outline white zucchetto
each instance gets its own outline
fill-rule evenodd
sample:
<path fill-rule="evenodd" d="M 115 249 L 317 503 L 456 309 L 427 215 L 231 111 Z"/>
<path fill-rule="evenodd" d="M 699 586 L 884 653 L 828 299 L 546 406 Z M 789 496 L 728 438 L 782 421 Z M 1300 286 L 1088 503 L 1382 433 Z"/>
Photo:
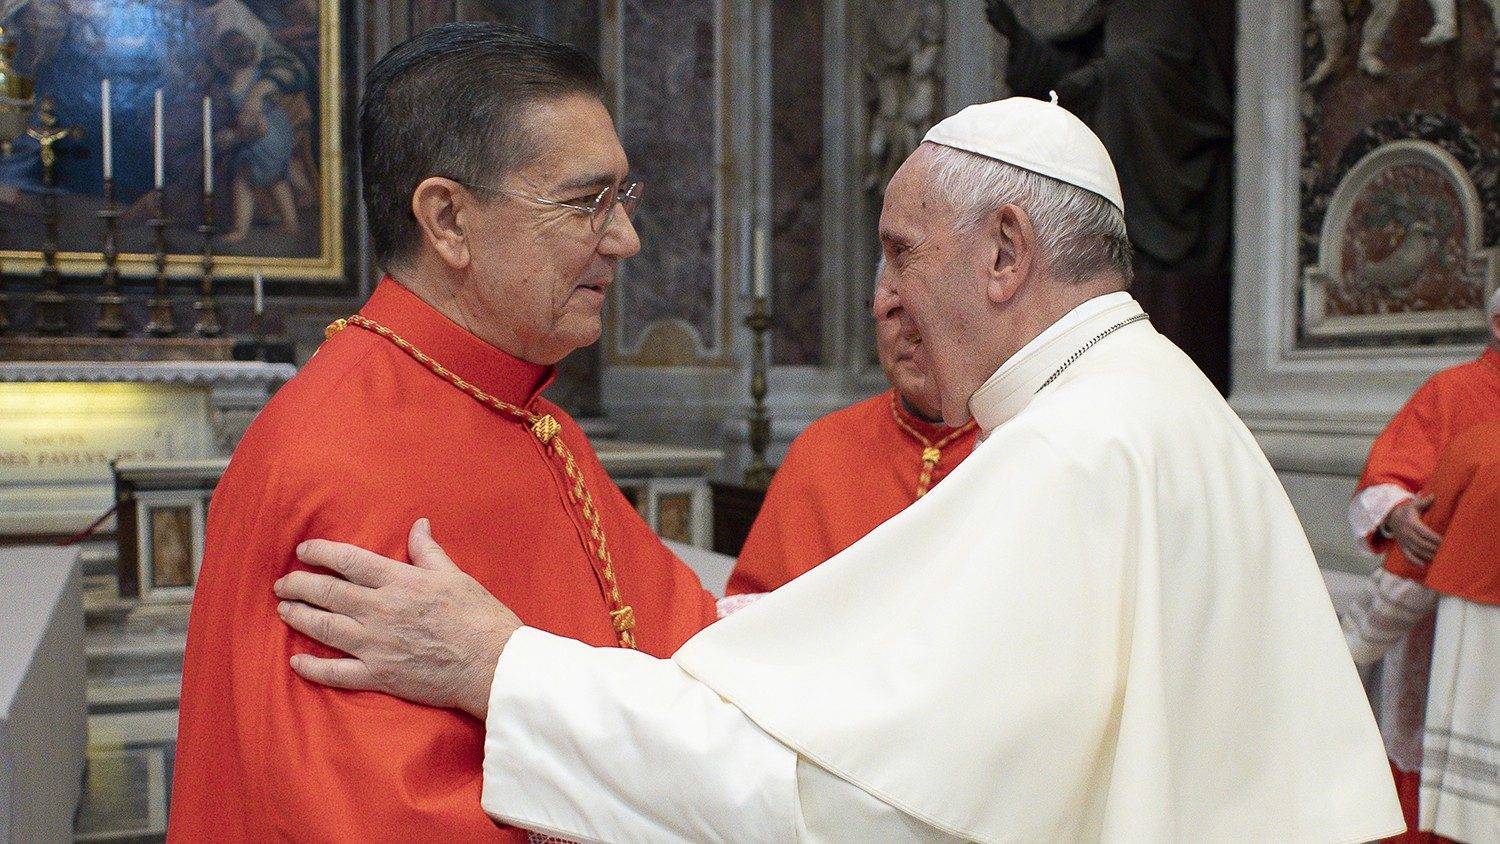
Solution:
<path fill-rule="evenodd" d="M 1124 203 L 1117 175 L 1108 151 L 1095 133 L 1079 118 L 1059 105 L 1024 96 L 969 106 L 935 125 L 923 140 L 997 160 L 1071 184 L 1101 196 L 1124 212 Z"/>

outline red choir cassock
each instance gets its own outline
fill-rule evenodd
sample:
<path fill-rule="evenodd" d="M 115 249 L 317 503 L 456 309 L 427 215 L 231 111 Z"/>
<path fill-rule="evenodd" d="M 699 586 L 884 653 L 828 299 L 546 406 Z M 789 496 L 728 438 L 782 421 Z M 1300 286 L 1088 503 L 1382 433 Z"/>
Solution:
<path fill-rule="evenodd" d="M 874 397 L 816 420 L 790 444 L 785 460 L 777 470 L 760 511 L 748 535 L 726 589 L 729 595 L 772 591 L 832 557 L 914 502 L 972 452 L 978 433 L 973 421 L 958 429 L 926 422 L 908 413 L 893 389 Z"/>
<path fill-rule="evenodd" d="M 278 618 L 272 583 L 299 564 L 293 552 L 300 540 L 317 537 L 353 543 L 394 559 L 406 559 L 406 535 L 415 518 L 429 517 L 434 535 L 456 562 L 532 626 L 601 647 L 621 642 L 603 566 L 559 455 L 524 423 L 480 403 L 379 334 L 353 324 L 336 333 L 268 405 L 245 434 L 211 502 L 205 554 L 190 619 L 169 830 L 176 841 L 526 841 L 522 831 L 498 827 L 480 810 L 483 723 L 461 713 L 411 704 L 383 694 L 332 690 L 300 679 L 287 663 L 294 652 L 332 653 L 286 627 Z M 635 643 L 644 651 L 664 658 L 715 618 L 714 602 L 692 573 L 665 548 L 606 474 L 581 430 L 566 413 L 539 395 L 554 372 L 503 353 L 453 323 L 401 286 L 387 278 L 360 312 L 491 397 L 553 418 L 595 503 L 623 603 L 633 610 Z"/>
<path fill-rule="evenodd" d="M 1359 495 L 1374 487 L 1390 485 L 1413 495 L 1424 488 L 1440 456 L 1455 436 L 1478 423 L 1500 418 L 1500 352 L 1489 346 L 1476 360 L 1438 372 L 1418 390 L 1375 440 L 1355 493 Z M 1377 524 L 1400 497 L 1383 499 L 1370 514 L 1370 521 Z M 1375 551 L 1385 552 L 1389 542 L 1372 529 L 1363 531 Z"/>
<path fill-rule="evenodd" d="M 1458 435 L 1480 423 L 1500 419 L 1500 352 L 1490 345 L 1476 360 L 1440 371 L 1419 388 L 1375 440 L 1356 489 L 1350 520 L 1374 552 L 1388 553 L 1396 544 L 1380 534 L 1377 527 L 1396 504 L 1426 489 L 1441 456 Z M 1389 840 L 1416 844 L 1441 840 L 1429 834 L 1416 831 L 1417 803 L 1421 771 L 1404 769 L 1392 761 L 1399 794 L 1410 832 Z M 1402 700 L 1411 699 L 1413 707 L 1424 704 L 1427 684 L 1426 657 L 1419 662 L 1410 662 L 1400 683 Z"/>
<path fill-rule="evenodd" d="M 1477 424 L 1456 437 L 1443 455 L 1423 491 L 1433 497 L 1434 503 L 1423 515 L 1423 521 L 1444 538 L 1430 564 L 1425 568 L 1410 562 L 1394 543 L 1384 565 L 1392 573 L 1424 583 L 1427 587 L 1441 593 L 1477 603 L 1500 605 L 1500 420 Z"/>

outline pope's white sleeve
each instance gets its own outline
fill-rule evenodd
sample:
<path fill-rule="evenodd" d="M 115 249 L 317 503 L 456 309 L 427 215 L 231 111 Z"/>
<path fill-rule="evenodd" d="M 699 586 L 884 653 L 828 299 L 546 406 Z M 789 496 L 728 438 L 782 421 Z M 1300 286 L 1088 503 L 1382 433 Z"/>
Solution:
<path fill-rule="evenodd" d="M 670 661 L 619 648 L 599 648 L 524 627 L 511 637 L 497 665 L 486 725 L 482 806 L 490 816 L 506 823 L 576 841 L 626 842 L 795 841 L 804 837 L 797 787 L 797 755 Z"/>

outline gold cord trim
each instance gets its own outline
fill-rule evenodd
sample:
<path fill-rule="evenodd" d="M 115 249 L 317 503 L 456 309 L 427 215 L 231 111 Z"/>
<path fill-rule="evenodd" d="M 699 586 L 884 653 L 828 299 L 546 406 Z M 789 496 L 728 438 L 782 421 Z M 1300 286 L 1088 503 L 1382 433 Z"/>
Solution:
<path fill-rule="evenodd" d="M 355 315 L 332 322 L 325 331 L 325 338 L 331 338 L 349 325 L 360 327 L 384 338 L 430 370 L 480 403 L 526 425 L 543 446 L 558 459 L 569 482 L 568 498 L 582 517 L 587 528 L 594 555 L 602 563 L 603 594 L 610 608 L 609 615 L 622 647 L 636 649 L 634 630 L 636 623 L 633 608 L 624 602 L 614 573 L 612 560 L 597 509 L 573 454 L 559 435 L 562 426 L 551 414 L 538 414 L 492 396 L 454 373 L 388 328 L 364 316 Z"/>
<path fill-rule="evenodd" d="M 921 498 L 930 491 L 933 471 L 941 460 L 943 449 L 976 427 L 972 419 L 964 425 L 954 430 L 935 443 L 928 439 L 905 419 L 899 408 L 900 397 L 898 391 L 893 391 L 890 407 L 892 418 L 901 429 L 924 447 L 921 458 L 922 464 L 917 486 L 916 497 Z"/>

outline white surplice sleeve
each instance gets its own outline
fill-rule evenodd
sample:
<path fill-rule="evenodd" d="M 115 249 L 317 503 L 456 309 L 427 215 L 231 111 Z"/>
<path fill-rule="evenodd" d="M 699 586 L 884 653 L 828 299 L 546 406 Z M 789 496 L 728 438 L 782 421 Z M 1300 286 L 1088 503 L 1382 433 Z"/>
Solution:
<path fill-rule="evenodd" d="M 524 627 L 511 637 L 497 665 L 486 726 L 482 806 L 497 821 L 576 841 L 641 842 L 687 841 L 784 842 L 806 840 L 798 798 L 798 756 L 672 662 L 617 648 L 598 648 Z"/>

